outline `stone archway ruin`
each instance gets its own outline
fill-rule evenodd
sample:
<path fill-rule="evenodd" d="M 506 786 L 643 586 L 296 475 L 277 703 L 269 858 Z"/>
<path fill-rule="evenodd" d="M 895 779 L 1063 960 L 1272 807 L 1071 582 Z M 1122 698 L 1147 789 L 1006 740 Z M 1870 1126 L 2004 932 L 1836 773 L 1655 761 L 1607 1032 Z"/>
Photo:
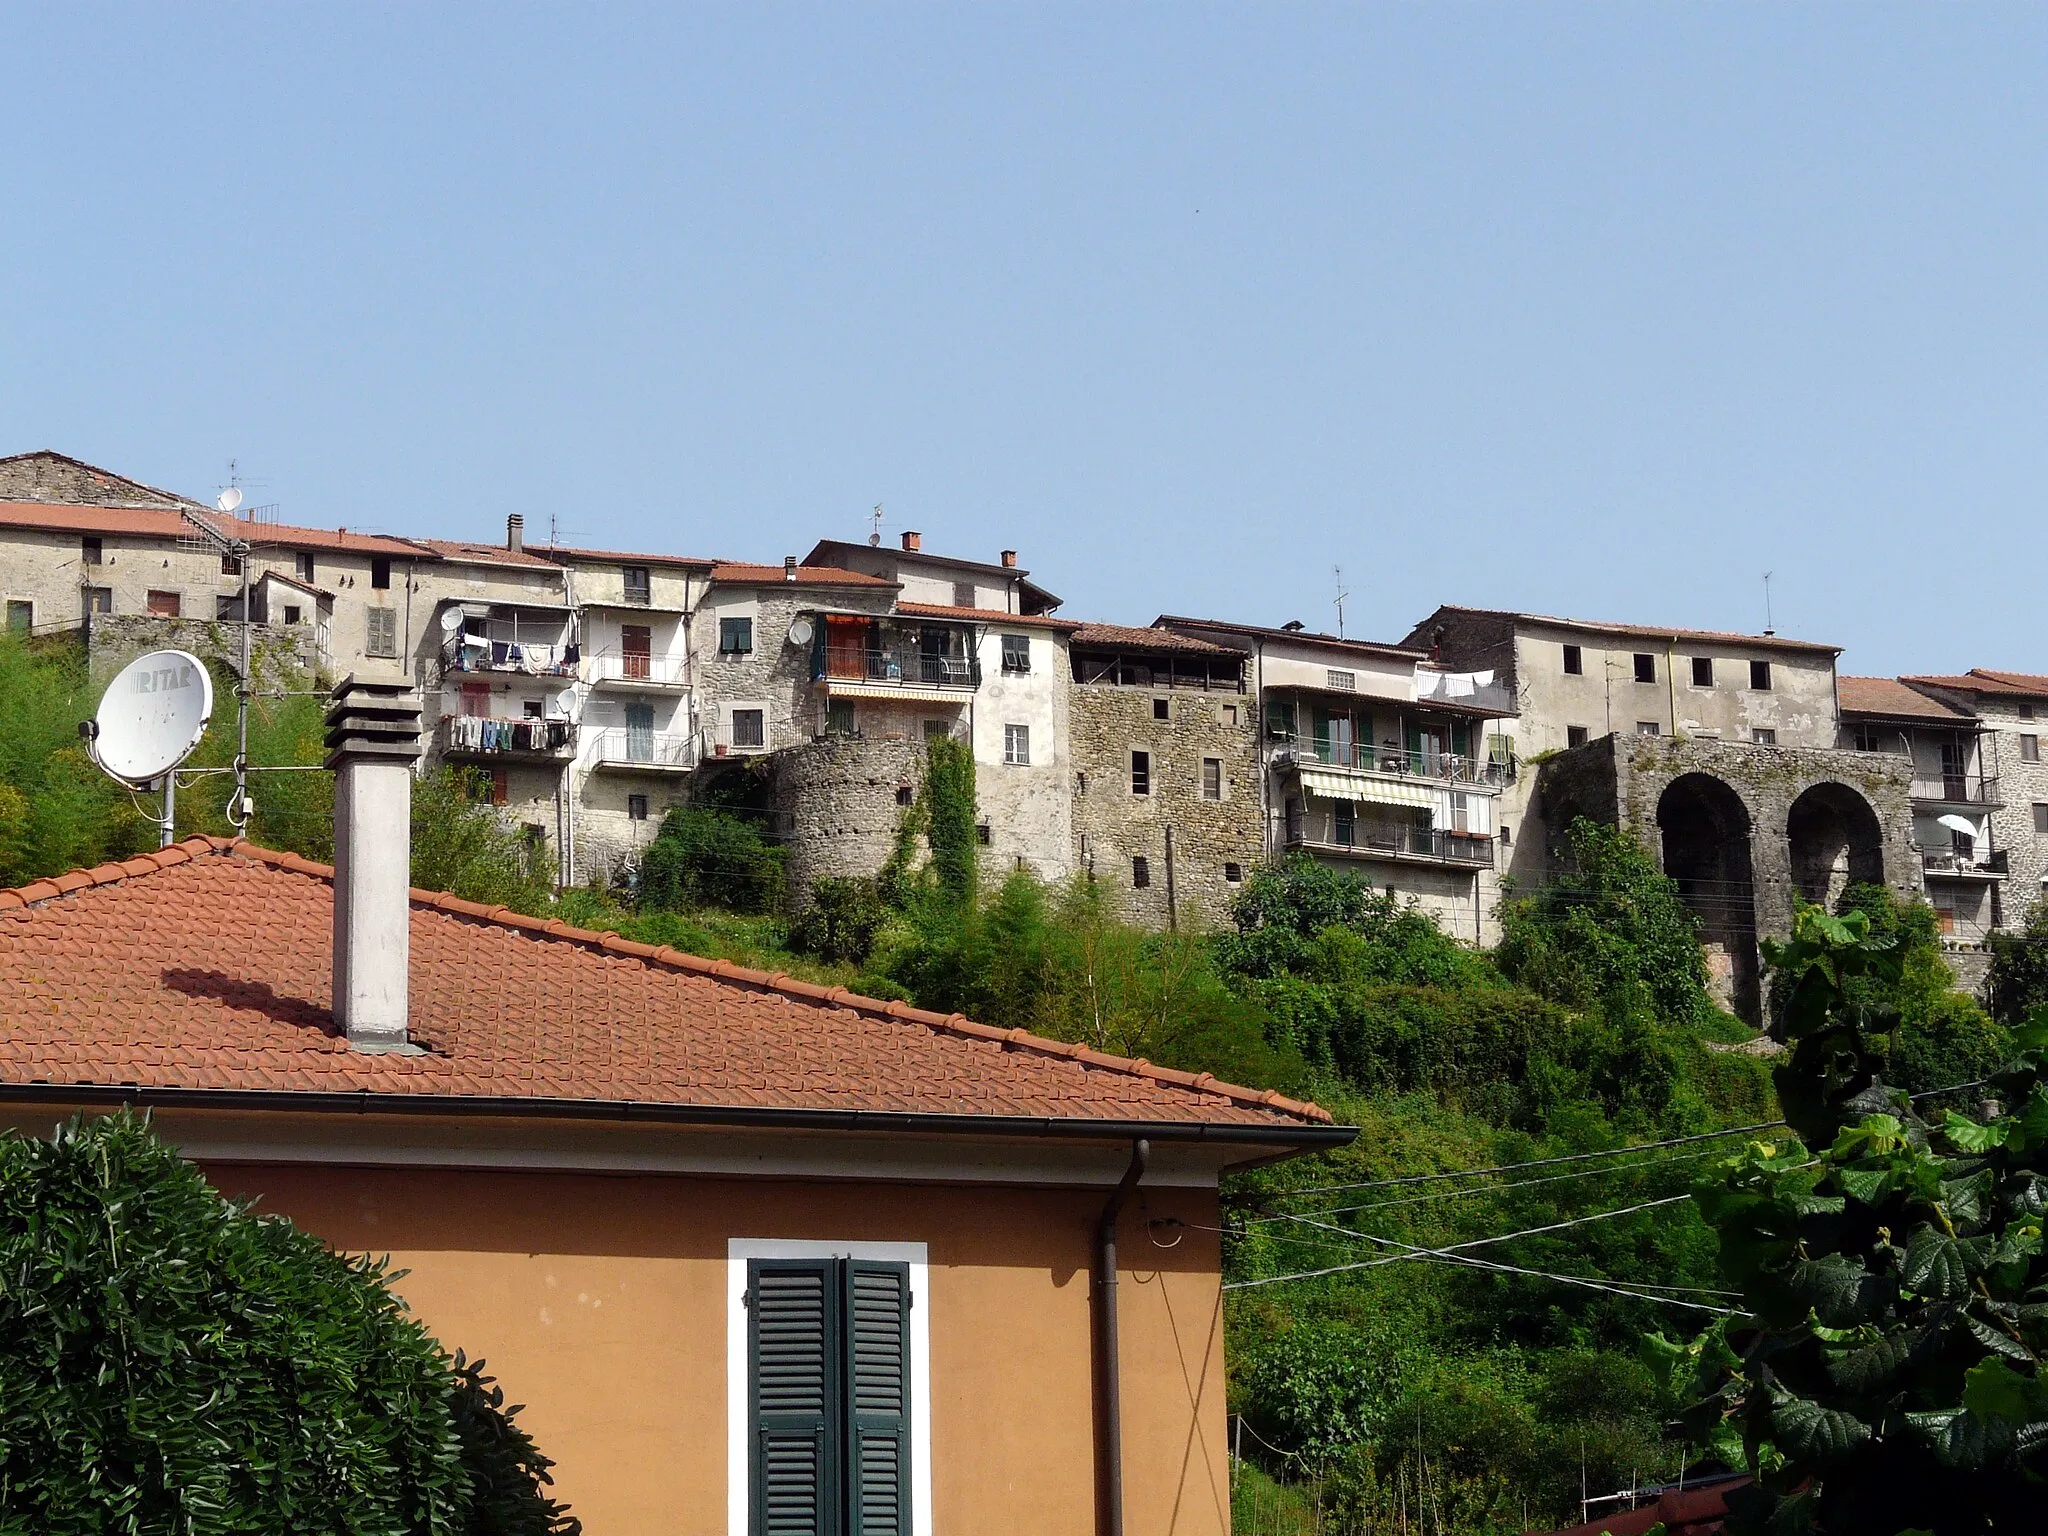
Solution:
<path fill-rule="evenodd" d="M 1752 1025 L 1761 1021 L 1762 1008 L 1751 840 L 1752 820 L 1740 794 L 1720 777 L 1694 771 L 1672 780 L 1659 798 L 1656 819 L 1661 835 L 1663 869 L 1677 886 L 1682 901 L 1700 922 L 1700 937 L 1708 952 L 1711 989 L 1722 1004 Z"/>
<path fill-rule="evenodd" d="M 1875 810 L 1860 793 L 1840 783 L 1824 782 L 1808 788 L 1792 803 L 1787 817 L 1786 830 L 1793 887 L 1801 899 L 1833 910 L 1850 884 L 1884 881 L 1883 831 Z"/>

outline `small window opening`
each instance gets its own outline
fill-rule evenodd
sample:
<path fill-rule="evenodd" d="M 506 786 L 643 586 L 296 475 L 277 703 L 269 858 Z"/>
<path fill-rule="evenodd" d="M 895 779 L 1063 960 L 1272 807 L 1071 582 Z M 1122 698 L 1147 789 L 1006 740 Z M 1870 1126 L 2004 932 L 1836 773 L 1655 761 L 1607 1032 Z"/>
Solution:
<path fill-rule="evenodd" d="M 1636 732 L 1639 736 L 1648 737 L 1657 737 L 1661 735 L 1661 724 L 1656 721 L 1637 721 L 1636 726 Z"/>
<path fill-rule="evenodd" d="M 1714 685 L 1714 663 L 1711 657 L 1693 657 L 1691 661 L 1692 686 L 1710 689 Z"/>
<path fill-rule="evenodd" d="M 627 807 L 629 818 L 634 821 L 644 821 L 648 819 L 648 797 L 644 794 L 632 794 L 628 796 Z"/>
<path fill-rule="evenodd" d="M 1222 797 L 1222 762 L 1220 758 L 1207 757 L 1202 760 L 1202 796 L 1206 801 L 1220 801 Z"/>
<path fill-rule="evenodd" d="M 1574 749 L 1586 745 L 1589 739 L 1589 728 L 1582 725 L 1569 725 L 1567 729 L 1567 749 Z"/>
<path fill-rule="evenodd" d="M 1152 702 L 1153 712 L 1153 718 L 1160 721 L 1170 720 L 1171 716 L 1170 700 L 1163 697 L 1155 697 Z"/>
<path fill-rule="evenodd" d="M 391 587 L 391 561 L 389 557 L 378 556 L 371 559 L 371 585 L 373 589 L 385 590 Z"/>
<path fill-rule="evenodd" d="M 1150 752 L 1135 750 L 1131 754 L 1131 792 L 1136 795 L 1149 795 L 1151 791 L 1152 764 Z"/>
<path fill-rule="evenodd" d="M 990 824 L 986 822 L 977 824 L 976 833 L 978 842 L 983 846 L 989 846 L 992 842 L 992 829 Z"/>
<path fill-rule="evenodd" d="M 1633 670 L 1634 680 L 1639 683 L 1653 683 L 1657 682 L 1656 657 L 1650 653 L 1633 653 Z"/>
<path fill-rule="evenodd" d="M 1144 856 L 1134 856 L 1132 862 L 1132 884 L 1134 889 L 1148 889 L 1150 882 L 1149 859 Z"/>
<path fill-rule="evenodd" d="M 1774 728 L 1753 728 L 1751 734 L 1752 741 L 1757 744 L 1766 745 L 1777 745 L 1777 734 Z"/>
<path fill-rule="evenodd" d="M 1771 663 L 1767 660 L 1753 660 L 1749 664 L 1751 690 L 1762 691 L 1770 691 L 1772 686 Z"/>
<path fill-rule="evenodd" d="M 1582 647 L 1575 644 L 1564 644 L 1562 648 L 1563 670 L 1566 675 L 1583 675 L 1584 668 Z"/>
<path fill-rule="evenodd" d="M 1224 876 L 1226 883 L 1234 885 L 1242 883 L 1242 866 L 1236 862 L 1225 862 L 1224 867 Z"/>

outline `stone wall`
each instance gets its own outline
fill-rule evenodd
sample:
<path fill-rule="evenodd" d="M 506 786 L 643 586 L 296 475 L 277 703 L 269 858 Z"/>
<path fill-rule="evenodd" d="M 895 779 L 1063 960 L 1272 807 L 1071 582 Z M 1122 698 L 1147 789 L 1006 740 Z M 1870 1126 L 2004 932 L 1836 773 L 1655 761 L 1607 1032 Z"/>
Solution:
<path fill-rule="evenodd" d="M 134 615 L 97 615 L 84 627 L 89 674 L 97 685 L 105 682 L 129 662 L 152 649 L 181 649 L 208 661 L 223 663 L 231 674 L 239 669 L 241 640 L 239 623 L 185 618 L 171 619 Z M 304 689 L 319 675 L 319 657 L 312 627 L 260 624 L 251 626 L 251 669 L 257 690 Z M 225 709 L 232 714 L 233 701 L 216 699 L 216 717 Z"/>
<path fill-rule="evenodd" d="M 1128 921 L 1163 930 L 1172 918 L 1182 929 L 1224 927 L 1239 884 L 1228 879 L 1226 865 L 1235 865 L 1241 881 L 1264 858 L 1265 846 L 1255 702 L 1248 694 L 1076 684 L 1069 693 L 1076 868 L 1094 877 L 1109 910 Z M 1152 753 L 1151 794 L 1132 794 L 1129 757 L 1134 749 Z M 1202 796 L 1203 758 L 1217 758 L 1222 764 L 1222 799 L 1211 801 Z M 1149 886 L 1135 888 L 1133 859 L 1147 859 Z M 1172 832 L 1172 912 L 1169 906 L 1167 829 Z M 1157 699 L 1167 700 L 1169 719 L 1155 718 Z"/>
<path fill-rule="evenodd" d="M 770 803 L 786 854 L 787 884 L 792 907 L 806 907 L 813 883 L 826 877 L 871 877 L 881 870 L 894 848 L 898 826 L 922 783 L 926 752 L 921 741 L 871 741 L 853 737 L 826 737 L 774 753 L 767 765 Z"/>

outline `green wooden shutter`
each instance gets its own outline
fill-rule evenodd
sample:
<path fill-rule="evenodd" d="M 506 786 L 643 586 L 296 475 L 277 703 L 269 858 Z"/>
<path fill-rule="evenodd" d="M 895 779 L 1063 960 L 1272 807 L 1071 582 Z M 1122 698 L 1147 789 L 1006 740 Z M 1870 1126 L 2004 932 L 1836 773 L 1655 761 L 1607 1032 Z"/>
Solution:
<path fill-rule="evenodd" d="M 751 1418 L 752 1422 L 750 1525 L 754 1536 L 840 1536 L 837 1377 L 837 1260 L 754 1260 L 749 1265 L 748 1308 Z"/>
<path fill-rule="evenodd" d="M 847 1466 L 848 1536 L 908 1536 L 911 1527 L 910 1472 L 909 1274 L 907 1265 L 851 1260 L 844 1265 L 844 1352 L 848 1407 Z"/>
<path fill-rule="evenodd" d="M 1316 757 L 1320 760 L 1328 761 L 1330 753 L 1329 712 L 1320 708 L 1312 708 L 1312 718 L 1314 749 Z"/>
<path fill-rule="evenodd" d="M 1265 701 L 1266 729 L 1269 736 L 1277 738 L 1291 737 L 1296 730 L 1293 704 L 1289 699 L 1268 695 Z"/>
<path fill-rule="evenodd" d="M 1471 733 L 1470 721 L 1456 720 L 1451 725 L 1451 752 L 1466 758 L 1471 755 L 1470 741 Z"/>

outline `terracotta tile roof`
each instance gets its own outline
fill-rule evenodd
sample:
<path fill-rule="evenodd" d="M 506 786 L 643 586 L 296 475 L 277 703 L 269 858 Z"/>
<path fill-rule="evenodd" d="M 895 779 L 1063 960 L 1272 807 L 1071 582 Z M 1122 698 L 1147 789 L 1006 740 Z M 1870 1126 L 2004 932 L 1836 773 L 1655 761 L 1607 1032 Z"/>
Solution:
<path fill-rule="evenodd" d="M 1407 660 L 1427 658 L 1428 651 L 1411 647 L 1344 638 L 1320 632 L 1269 627 L 1174 615 L 1161 615 L 1154 621 L 1158 625 L 1176 629 L 1191 628 L 1215 633 L 1259 637 L 1282 642 L 1298 642 L 1324 649 L 1388 659 Z"/>
<path fill-rule="evenodd" d="M 1197 1125 L 1224 1141 L 1328 1124 L 1318 1107 L 1033 1036 L 513 914 L 433 892 L 412 892 L 411 1032 L 425 1054 L 374 1055 L 349 1049 L 330 1018 L 332 870 L 289 854 L 195 838 L 166 850 L 0 893 L 0 1083 L 410 1095 L 752 1110 L 836 1111 Z"/>
<path fill-rule="evenodd" d="M 1510 619 L 1621 638 L 1721 642 L 1755 648 L 1839 654 L 1842 647 L 1777 636 L 1586 620 L 1544 614 L 1479 608 L 1443 604 L 1434 613 L 1459 613 Z"/>
<path fill-rule="evenodd" d="M 773 565 L 736 562 L 721 562 L 712 567 L 712 580 L 716 583 L 740 585 L 786 583 L 786 568 L 779 564 Z M 796 584 L 885 588 L 895 588 L 900 585 L 882 578 L 837 568 L 804 565 L 798 568 Z"/>
<path fill-rule="evenodd" d="M 585 560 L 707 569 L 725 563 L 716 559 L 686 557 L 674 555 L 554 546 L 530 546 L 529 551 L 559 561 Z"/>
<path fill-rule="evenodd" d="M 1840 676 L 1838 680 L 1839 704 L 1844 713 L 1932 719 L 1968 723 L 1973 719 L 1967 712 L 1941 702 L 1897 679 Z"/>
<path fill-rule="evenodd" d="M 462 562 L 554 571 L 560 570 L 557 563 L 529 550 L 513 551 L 500 542 L 496 544 L 476 541 L 457 541 L 420 538 L 407 541 L 448 560 Z"/>
<path fill-rule="evenodd" d="M 0 526 L 118 537 L 171 540 L 196 536 L 193 529 L 177 511 L 38 503 L 0 503 Z M 421 559 L 425 555 L 420 543 L 385 536 L 250 521 L 209 513 L 208 520 L 232 536 L 245 538 L 257 548 L 282 547 Z"/>
<path fill-rule="evenodd" d="M 1038 627 L 1070 634 L 1081 626 L 1077 622 L 1046 615 L 1015 614 L 1008 611 L 923 603 L 899 600 L 896 606 L 898 612 L 912 616 L 946 618 L 1008 626 Z"/>
<path fill-rule="evenodd" d="M 2048 676 L 1980 669 L 1972 669 L 1969 673 L 1960 675 L 1925 675 L 1902 678 L 1903 682 L 2000 697 L 2048 698 Z"/>
<path fill-rule="evenodd" d="M 1149 650 L 1188 654 L 1217 655 L 1242 658 L 1244 652 L 1189 636 L 1154 627 L 1127 626 L 1093 622 L 1081 624 L 1072 637 L 1076 645 L 1092 645 L 1125 650 Z"/>

